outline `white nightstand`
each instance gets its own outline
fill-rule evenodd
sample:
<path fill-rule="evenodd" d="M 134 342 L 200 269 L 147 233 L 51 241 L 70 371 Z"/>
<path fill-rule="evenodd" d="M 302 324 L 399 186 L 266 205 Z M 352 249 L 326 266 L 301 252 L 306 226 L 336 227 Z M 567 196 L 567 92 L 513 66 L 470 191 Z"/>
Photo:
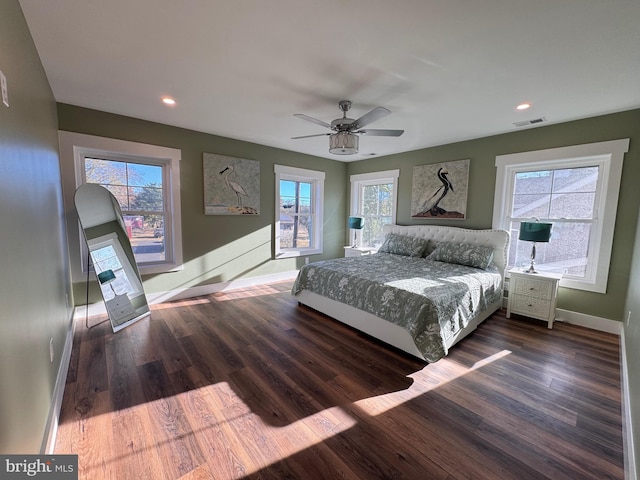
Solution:
<path fill-rule="evenodd" d="M 376 251 L 375 249 L 370 247 L 359 247 L 345 246 L 344 249 L 345 253 L 345 257 L 357 257 L 365 255 L 369 255 Z"/>
<path fill-rule="evenodd" d="M 511 270 L 509 288 L 508 305 L 506 317 L 510 318 L 511 313 L 515 313 L 534 318 L 544 320 L 548 322 L 548 328 L 551 329 L 555 320 L 556 304 L 558 285 L 562 275 L 548 272 L 531 274 L 516 270 Z"/>

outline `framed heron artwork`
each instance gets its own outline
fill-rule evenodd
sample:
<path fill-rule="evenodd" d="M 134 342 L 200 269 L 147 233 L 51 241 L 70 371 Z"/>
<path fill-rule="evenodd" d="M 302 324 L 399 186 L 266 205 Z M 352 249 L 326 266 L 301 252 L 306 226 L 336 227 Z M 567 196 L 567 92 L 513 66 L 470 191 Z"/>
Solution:
<path fill-rule="evenodd" d="M 462 220 L 466 218 L 469 169 L 469 159 L 428 165 L 414 166 L 413 170 L 411 214 L 411 218 L 438 219 L 458 219 Z"/>
<path fill-rule="evenodd" d="M 203 153 L 204 201 L 205 215 L 258 215 L 260 211 L 260 161 L 245 159 L 207 153 Z"/>

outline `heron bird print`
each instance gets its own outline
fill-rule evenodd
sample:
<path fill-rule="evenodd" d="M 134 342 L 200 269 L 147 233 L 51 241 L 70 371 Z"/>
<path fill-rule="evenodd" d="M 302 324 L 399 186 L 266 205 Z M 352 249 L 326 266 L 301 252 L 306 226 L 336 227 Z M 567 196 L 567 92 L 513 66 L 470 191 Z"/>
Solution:
<path fill-rule="evenodd" d="M 205 214 L 210 215 L 259 215 L 260 187 L 260 170 L 258 161 L 205 153 L 203 159 Z"/>
<path fill-rule="evenodd" d="M 413 176 L 411 215 L 416 218 L 465 219 L 466 212 L 469 160 L 461 160 L 452 162 L 418 166 L 414 167 Z"/>
<path fill-rule="evenodd" d="M 242 202 L 242 196 L 247 196 L 247 194 L 243 187 L 238 183 L 234 181 L 230 181 L 229 177 L 234 171 L 236 167 L 228 166 L 221 171 L 220 172 L 220 176 L 225 174 L 224 178 L 226 185 L 236 194 L 237 198 L 237 206 L 239 209 L 243 209 Z"/>

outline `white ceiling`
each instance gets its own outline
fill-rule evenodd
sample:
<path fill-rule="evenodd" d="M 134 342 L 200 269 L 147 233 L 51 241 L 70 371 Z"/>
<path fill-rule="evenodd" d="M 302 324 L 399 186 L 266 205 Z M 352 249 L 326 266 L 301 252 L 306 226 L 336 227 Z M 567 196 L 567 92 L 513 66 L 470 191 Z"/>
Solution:
<path fill-rule="evenodd" d="M 346 162 L 517 130 L 513 122 L 545 117 L 549 124 L 640 107 L 640 1 L 636 0 L 325 0 L 19 0 L 57 101 Z M 393 112 L 367 128 L 405 129 L 403 137 L 361 137 L 359 155 L 338 156 L 328 153 L 328 136 L 296 140 L 289 137 L 328 132 L 322 127 L 291 116 L 300 112 L 327 122 L 341 116 L 337 103 L 342 98 L 354 102 L 349 117 L 357 118 L 380 104 Z M 168 108 L 159 101 L 165 95 L 174 97 L 178 105 Z M 515 111 L 515 105 L 526 101 L 533 105 L 528 111 Z"/>

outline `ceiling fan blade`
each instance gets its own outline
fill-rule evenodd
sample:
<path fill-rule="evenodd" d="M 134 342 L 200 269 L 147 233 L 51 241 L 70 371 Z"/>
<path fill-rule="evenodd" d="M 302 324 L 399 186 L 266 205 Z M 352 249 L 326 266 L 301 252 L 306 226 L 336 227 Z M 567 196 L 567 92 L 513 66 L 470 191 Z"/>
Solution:
<path fill-rule="evenodd" d="M 327 128 L 332 128 L 331 124 L 328 123 L 314 118 L 304 114 L 294 114 L 294 116 L 307 121 L 323 126 Z"/>
<path fill-rule="evenodd" d="M 391 113 L 391 111 L 386 108 L 379 106 L 362 116 L 353 123 L 354 128 L 361 128 Z"/>
<path fill-rule="evenodd" d="M 324 136 L 332 135 L 329 133 L 325 133 L 321 134 L 317 134 L 307 135 L 303 136 L 291 137 L 291 139 L 299 139 L 315 137 Z"/>
<path fill-rule="evenodd" d="M 377 129 L 367 129 L 363 130 L 360 130 L 353 133 L 371 136 L 384 136 L 397 137 L 401 136 L 404 132 L 404 130 Z"/>

